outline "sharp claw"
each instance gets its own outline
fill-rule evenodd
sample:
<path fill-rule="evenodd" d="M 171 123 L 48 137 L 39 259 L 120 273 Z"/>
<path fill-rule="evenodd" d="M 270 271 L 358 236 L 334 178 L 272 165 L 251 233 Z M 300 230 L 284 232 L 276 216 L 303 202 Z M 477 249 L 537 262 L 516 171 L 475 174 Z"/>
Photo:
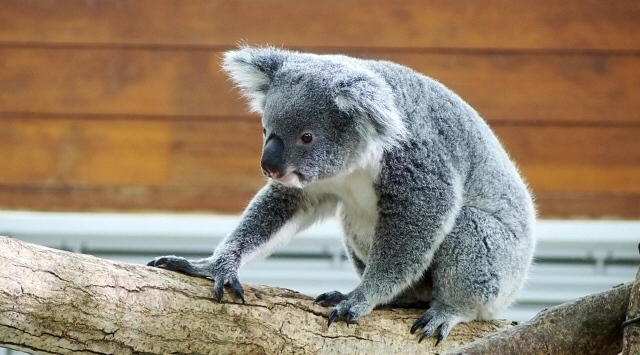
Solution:
<path fill-rule="evenodd" d="M 419 340 L 419 343 L 421 343 L 424 339 L 428 337 L 428 335 L 423 333 Z"/>
<path fill-rule="evenodd" d="M 411 328 L 410 333 L 413 334 L 420 328 L 423 326 L 423 321 L 422 323 L 421 319 L 418 319 L 413 325 Z"/>
<path fill-rule="evenodd" d="M 314 300 L 314 303 L 318 303 L 322 301 L 326 300 L 327 296 L 327 295 L 328 294 L 324 293 L 320 295 Z"/>
<path fill-rule="evenodd" d="M 215 282 L 214 291 L 216 297 L 219 302 L 222 300 L 223 294 L 223 286 L 222 282 Z"/>
<path fill-rule="evenodd" d="M 235 277 L 232 281 L 230 286 L 233 288 L 235 295 L 241 299 L 243 304 L 245 304 L 244 293 L 243 289 L 238 279 L 236 278 Z"/>
<path fill-rule="evenodd" d="M 244 304 L 246 303 L 244 297 L 243 290 L 239 289 L 241 290 L 234 289 L 234 292 L 237 297 L 241 299 L 242 303 Z"/>
<path fill-rule="evenodd" d="M 159 257 L 155 259 L 154 259 L 147 264 L 147 266 L 150 266 L 162 268 L 166 267 L 168 260 L 166 257 Z"/>
<path fill-rule="evenodd" d="M 437 339 L 435 345 L 435 346 L 439 346 L 438 345 L 444 338 L 442 334 L 440 332 L 437 337 Z"/>
<path fill-rule="evenodd" d="M 346 319 L 346 323 L 348 327 L 351 323 L 353 323 L 355 317 L 352 313 L 348 313 Z"/>
<path fill-rule="evenodd" d="M 338 313 L 337 310 L 333 310 L 329 316 L 328 321 L 328 327 L 330 327 L 333 321 L 338 317 Z"/>

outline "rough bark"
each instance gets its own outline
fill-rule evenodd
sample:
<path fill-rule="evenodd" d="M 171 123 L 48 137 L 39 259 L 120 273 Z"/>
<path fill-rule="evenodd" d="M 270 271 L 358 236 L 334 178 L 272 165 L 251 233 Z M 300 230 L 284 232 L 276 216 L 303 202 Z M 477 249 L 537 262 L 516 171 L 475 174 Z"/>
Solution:
<path fill-rule="evenodd" d="M 259 286 L 245 285 L 245 306 L 227 294 L 222 303 L 212 300 L 212 282 L 155 268 L 107 261 L 90 256 L 55 250 L 0 236 L 0 346 L 38 354 L 299 354 L 434 354 L 448 352 L 452 354 L 616 354 L 622 350 L 622 328 L 632 287 L 630 283 L 603 293 L 589 296 L 543 311 L 531 321 L 515 326 L 506 321 L 478 322 L 458 325 L 443 343 L 434 348 L 434 338 L 419 344 L 417 335 L 410 335 L 408 328 L 423 311 L 402 309 L 379 309 L 348 328 L 342 321 L 327 329 L 327 317 L 330 310 L 314 304 L 311 298 L 289 290 Z M 638 297 L 637 279 L 634 291 Z M 627 329 L 637 329 L 633 323 Z"/>
<path fill-rule="evenodd" d="M 324 354 L 367 354 L 414 353 L 427 354 L 440 353 L 496 331 L 509 328 L 509 322 L 477 322 L 457 326 L 443 343 L 434 349 L 434 339 L 418 343 L 418 336 L 409 334 L 410 325 L 423 312 L 419 310 L 393 309 L 376 310 L 357 324 L 347 327 L 342 321 L 327 328 L 327 317 L 330 310 L 314 304 L 311 298 L 289 290 L 245 285 L 245 306 L 226 294 L 222 304 L 212 299 L 212 282 L 155 268 L 107 261 L 90 256 L 55 250 L 0 236 L 0 346 L 38 354 Z"/>
<path fill-rule="evenodd" d="M 624 324 L 623 348 L 622 355 L 633 355 L 640 354 L 640 269 L 636 276 L 635 280 L 631 289 L 625 323 Z M 639 247 L 639 252 L 640 250 L 640 244 Z"/>
<path fill-rule="evenodd" d="M 622 324 L 625 318 L 631 287 L 630 283 L 602 293 L 590 295 L 543 311 L 531 320 L 511 328 L 476 341 L 453 351 L 447 354 L 539 354 L 570 355 L 577 354 L 588 355 L 592 354 L 597 355 L 618 354 L 622 348 Z"/>

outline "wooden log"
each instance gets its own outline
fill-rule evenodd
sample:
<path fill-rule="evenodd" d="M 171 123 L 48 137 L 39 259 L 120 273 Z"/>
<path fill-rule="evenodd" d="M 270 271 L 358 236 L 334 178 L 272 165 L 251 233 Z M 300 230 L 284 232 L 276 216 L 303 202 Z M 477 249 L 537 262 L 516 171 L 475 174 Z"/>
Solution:
<path fill-rule="evenodd" d="M 340 322 L 328 329 L 326 324 L 329 309 L 314 304 L 311 298 L 289 290 L 261 286 L 245 285 L 245 305 L 227 294 L 221 303 L 213 299 L 211 282 L 160 269 L 108 261 L 89 256 L 51 249 L 0 236 L 0 335 L 0 346 L 26 351 L 35 354 L 274 354 L 387 354 L 391 353 L 462 354 L 618 354 L 622 347 L 622 329 L 632 285 L 627 284 L 599 294 L 592 295 L 543 311 L 531 321 L 514 326 L 508 321 L 476 322 L 457 325 L 447 339 L 435 348 L 435 339 L 421 343 L 407 330 L 422 310 L 398 309 L 379 309 L 350 327 Z"/>
<path fill-rule="evenodd" d="M 457 326 L 443 343 L 434 348 L 435 338 L 418 343 L 418 336 L 409 334 L 410 325 L 424 310 L 380 309 L 348 328 L 343 321 L 327 328 L 327 319 L 330 309 L 314 304 L 312 298 L 289 290 L 244 284 L 246 305 L 228 295 L 220 302 L 213 299 L 212 282 L 156 268 L 112 262 L 89 256 L 51 249 L 0 236 L 0 346 L 36 354 L 328 354 L 371 354 L 410 353 L 431 354 L 440 353 L 509 326 L 505 321 L 477 322 Z"/>

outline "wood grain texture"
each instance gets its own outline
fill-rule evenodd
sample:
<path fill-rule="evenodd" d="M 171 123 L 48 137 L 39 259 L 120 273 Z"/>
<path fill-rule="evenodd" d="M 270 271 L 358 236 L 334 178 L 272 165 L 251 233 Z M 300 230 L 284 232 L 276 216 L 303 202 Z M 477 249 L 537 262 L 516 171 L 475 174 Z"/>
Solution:
<path fill-rule="evenodd" d="M 349 327 L 343 322 L 337 322 L 327 329 L 327 318 L 331 309 L 314 303 L 312 298 L 290 290 L 244 284 L 246 305 L 226 294 L 220 303 L 214 299 L 211 281 L 151 267 L 113 262 L 89 256 L 51 249 L 0 236 L 0 282 L 3 286 L 0 298 L 0 345 L 37 354 L 180 354 L 184 355 L 219 354 L 297 355 L 372 354 L 430 354 L 441 353 L 489 334 L 510 327 L 509 321 L 473 322 L 456 326 L 446 340 L 436 348 L 434 337 L 418 343 L 418 335 L 409 334 L 410 326 L 424 311 L 419 309 L 378 309 Z"/>
<path fill-rule="evenodd" d="M 601 293 L 585 296 L 542 311 L 529 321 L 525 322 L 501 332 L 493 334 L 449 352 L 444 355 L 480 355 L 487 354 L 572 355 L 576 354 L 589 355 L 614 355 L 619 354 L 622 348 L 622 326 L 630 296 L 631 282 Z"/>
<path fill-rule="evenodd" d="M 25 112 L 79 114 L 147 115 L 246 116 L 246 105 L 219 67 L 221 52 L 205 50 L 103 49 L 0 47 L 0 109 L 6 112 Z M 640 123 L 640 56 L 614 55 L 566 55 L 494 54 L 472 53 L 464 54 L 351 51 L 347 54 L 368 58 L 390 60 L 409 66 L 442 82 L 464 98 L 489 121 L 544 121 Z"/>
<path fill-rule="evenodd" d="M 242 39 L 250 42 L 302 47 L 354 47 L 433 48 L 521 50 L 597 50 L 640 51 L 640 37 L 629 34 L 640 33 L 640 2 L 629 0 L 600 1 L 594 0 L 560 2 L 551 0 L 531 2 L 490 0 L 452 2 L 447 0 L 400 2 L 389 0 L 372 3 L 365 1 L 253 1 L 195 0 L 186 2 L 177 0 L 90 1 L 86 0 L 43 1 L 33 0 L 4 0 L 0 13 L 0 41 L 9 42 L 64 44 L 97 44 L 223 46 L 232 46 Z"/>
<path fill-rule="evenodd" d="M 437 346 L 433 337 L 418 343 L 419 334 L 409 334 L 410 325 L 425 310 L 379 308 L 349 327 L 338 321 L 327 329 L 326 322 L 330 309 L 314 303 L 312 298 L 290 290 L 244 284 L 246 304 L 227 293 L 220 302 L 213 299 L 211 281 L 156 268 L 108 261 L 91 256 L 52 249 L 0 236 L 0 282 L 3 286 L 0 298 L 0 345 L 36 354 L 230 354 L 288 355 L 381 354 L 555 354 L 616 355 L 622 348 L 622 326 L 633 285 L 628 283 L 604 292 L 583 297 L 543 311 L 530 321 L 518 324 L 503 320 L 462 323 L 454 327 L 448 337 Z"/>
<path fill-rule="evenodd" d="M 442 82 L 471 104 L 495 129 L 534 190 L 542 217 L 640 218 L 640 35 L 640 1 L 543 1 L 527 2 L 493 0 L 407 2 L 315 1 L 131 0 L 9 0 L 0 2 L 0 190 L 0 207 L 49 210 L 160 210 L 240 212 L 264 181 L 259 169 L 260 137 L 259 118 L 247 114 L 245 103 L 220 69 L 220 53 L 243 40 L 249 43 L 267 43 L 322 53 L 336 53 L 399 62 Z"/>
<path fill-rule="evenodd" d="M 247 114 L 244 105 L 225 75 L 220 70 L 220 52 L 198 51 L 103 49 L 88 50 L 61 48 L 14 48 L 0 47 L 0 106 L 4 112 L 28 112 L 106 114 L 207 115 L 228 115 Z"/>
<path fill-rule="evenodd" d="M 0 167 L 0 207 L 54 210 L 88 209 L 93 210 L 196 210 L 239 213 L 265 181 L 259 170 L 261 131 L 258 119 L 230 119 L 208 120 L 193 119 L 171 120 L 125 117 L 104 119 L 20 116 L 0 119 Z M 520 168 L 535 193 L 542 217 L 573 216 L 640 217 L 640 142 L 640 127 L 606 127 L 518 125 L 496 123 L 492 126 Z"/>
<path fill-rule="evenodd" d="M 218 120 L 211 122 L 195 120 L 151 120 L 126 117 L 103 120 L 80 118 L 38 118 L 18 116 L 0 119 L 0 168 L 0 207 L 7 208 L 51 210 L 202 210 L 239 213 L 265 181 L 260 171 L 259 160 L 261 145 L 261 130 L 259 120 Z"/>
<path fill-rule="evenodd" d="M 169 162 L 171 157 L 170 136 L 173 132 L 171 126 L 160 122 L 149 122 L 118 120 L 104 121 L 84 121 L 64 119 L 56 120 L 20 119 L 1 119 L 2 125 L 0 132 L 0 149 L 3 153 L 0 157 L 0 165 L 4 167 L 0 175 L 0 182 L 6 184 L 28 184 L 32 183 L 53 184 L 96 184 L 125 185 L 146 184 L 150 185 L 165 184 L 169 181 Z"/>
<path fill-rule="evenodd" d="M 242 179 L 255 176 L 258 180 L 262 179 L 259 167 L 259 160 L 261 145 L 261 129 L 258 120 L 181 121 L 138 120 L 127 118 L 105 120 L 50 118 L 24 118 L 7 118 L 0 120 L 0 149 L 5 153 L 0 156 L 0 183 L 22 185 L 34 184 L 55 185 L 99 185 L 122 186 L 134 185 L 165 186 L 201 186 L 226 188 L 229 184 L 247 184 Z"/>
<path fill-rule="evenodd" d="M 100 211 L 141 212 L 162 211 L 240 214 L 261 186 L 252 189 L 250 185 L 256 183 L 249 179 L 238 182 L 237 186 L 227 186 L 208 188 L 153 186 L 118 186 L 98 185 L 82 186 L 31 184 L 27 185 L 0 184 L 0 209 L 9 209 L 51 211 Z M 631 194 L 603 193 L 597 194 L 587 193 L 556 192 L 558 193 L 539 193 L 535 194 L 539 218 L 624 219 L 637 219 L 640 214 L 640 195 Z"/>
<path fill-rule="evenodd" d="M 560 192 L 544 193 L 546 192 L 536 193 L 534 191 L 536 206 L 537 204 L 539 218 L 578 219 L 636 219 L 640 218 L 640 195 L 636 194 L 611 192 L 605 193 L 594 193 Z"/>
<path fill-rule="evenodd" d="M 611 192 L 640 194 L 640 138 L 640 127 L 581 126 L 525 125 L 507 125 L 493 124 L 494 130 L 534 190 L 539 193 L 554 192 L 565 192 L 602 193 Z"/>

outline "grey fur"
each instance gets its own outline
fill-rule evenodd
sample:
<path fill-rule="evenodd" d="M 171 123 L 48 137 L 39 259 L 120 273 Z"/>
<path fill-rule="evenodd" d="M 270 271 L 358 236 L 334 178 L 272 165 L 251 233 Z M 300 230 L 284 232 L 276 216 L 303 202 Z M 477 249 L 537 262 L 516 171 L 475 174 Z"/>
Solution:
<path fill-rule="evenodd" d="M 249 100 L 253 110 L 262 114 L 266 141 L 280 139 L 285 147 L 271 153 L 279 169 L 262 167 L 272 178 L 250 203 L 238 228 L 219 245 L 212 257 L 197 262 L 171 256 L 154 259 L 150 264 L 214 279 L 216 295 L 222 298 L 222 286 L 229 283 L 239 296 L 243 295 L 236 273 L 243 263 L 268 254 L 299 231 L 327 216 L 337 214 L 343 225 L 347 253 L 362 280 L 347 296 L 335 291 L 317 297 L 323 305 L 336 305 L 329 321 L 343 318 L 349 323 L 371 312 L 374 307 L 386 304 L 404 305 L 430 302 L 430 307 L 411 330 L 423 329 L 421 339 L 437 333 L 440 342 L 458 322 L 492 318 L 511 303 L 525 279 L 535 244 L 534 231 L 535 209 L 530 195 L 514 164 L 488 126 L 473 109 L 458 96 L 437 81 L 395 63 L 357 59 L 344 56 L 307 54 L 266 47 L 245 47 L 225 53 L 223 67 Z M 313 134 L 310 145 L 302 140 L 305 133 Z"/>

